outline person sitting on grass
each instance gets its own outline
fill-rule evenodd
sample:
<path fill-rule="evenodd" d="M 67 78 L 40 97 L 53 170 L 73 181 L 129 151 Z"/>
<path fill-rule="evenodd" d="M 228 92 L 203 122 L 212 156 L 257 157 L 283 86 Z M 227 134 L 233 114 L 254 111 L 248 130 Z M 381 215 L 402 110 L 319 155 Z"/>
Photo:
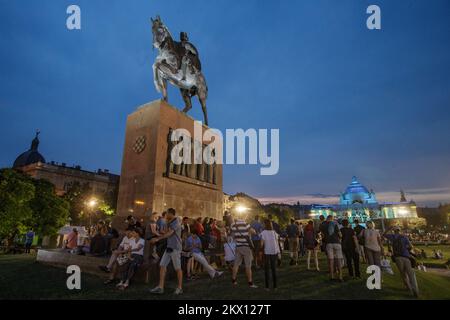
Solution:
<path fill-rule="evenodd" d="M 202 244 L 200 239 L 194 231 L 186 240 L 186 251 L 191 252 L 192 258 L 188 260 L 188 265 L 187 269 L 188 271 L 192 270 L 191 265 L 194 261 L 194 260 L 201 264 L 208 273 L 211 279 L 221 276 L 223 272 L 215 270 L 208 262 L 202 252 Z M 188 278 L 190 278 L 191 274 L 188 274 Z"/>
<path fill-rule="evenodd" d="M 67 238 L 66 249 L 73 250 L 77 248 L 78 246 L 78 230 L 75 228 L 73 228 L 72 232 L 70 232 Z"/>
<path fill-rule="evenodd" d="M 125 290 L 129 285 L 131 279 L 132 279 L 139 267 L 143 262 L 144 250 L 145 242 L 143 238 L 141 238 L 140 233 L 136 230 L 132 230 L 130 233 L 130 237 L 129 246 L 128 250 L 129 256 L 128 260 L 122 268 L 121 280 L 117 286 L 121 290 Z"/>
<path fill-rule="evenodd" d="M 420 255 L 422 259 L 427 259 L 427 255 L 424 249 L 421 249 Z"/>

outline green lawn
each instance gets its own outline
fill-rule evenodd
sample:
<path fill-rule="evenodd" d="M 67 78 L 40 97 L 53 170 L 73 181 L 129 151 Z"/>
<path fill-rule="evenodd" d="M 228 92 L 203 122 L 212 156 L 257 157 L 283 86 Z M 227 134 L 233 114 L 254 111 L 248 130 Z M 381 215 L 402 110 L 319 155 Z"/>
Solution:
<path fill-rule="evenodd" d="M 365 273 L 363 273 L 364 280 L 348 280 L 343 283 L 330 282 L 325 271 L 318 272 L 305 270 L 305 262 L 303 258 L 300 266 L 288 266 L 286 262 L 282 268 L 278 270 L 279 278 L 279 289 L 275 292 L 266 292 L 263 288 L 251 289 L 246 286 L 243 274 L 238 279 L 240 284 L 236 287 L 231 286 L 230 275 L 227 271 L 222 278 L 211 281 L 205 277 L 185 284 L 185 294 L 179 299 L 353 299 L 410 299 L 408 291 L 404 289 L 396 268 L 394 276 L 384 275 L 383 286 L 381 290 L 367 290 L 365 283 Z M 34 256 L 26 255 L 0 255 L 0 299 L 171 299 L 175 298 L 171 293 L 174 287 L 174 281 L 168 282 L 167 293 L 162 296 L 149 295 L 146 291 L 149 286 L 142 284 L 134 284 L 125 292 L 120 292 L 112 286 L 104 286 L 101 279 L 96 276 L 82 273 L 82 290 L 69 291 L 66 287 L 67 274 L 64 269 L 46 266 L 34 262 Z M 429 273 L 416 272 L 421 292 L 421 299 L 450 299 L 450 277 L 446 277 Z M 262 271 L 256 271 L 255 276 L 255 284 L 263 286 L 264 275 Z M 322 256 L 320 263 L 323 271 L 326 267 L 326 263 Z"/>
<path fill-rule="evenodd" d="M 419 246 L 415 246 L 415 248 L 420 249 L 424 249 L 427 255 L 427 259 L 419 259 L 419 261 L 423 262 L 426 266 L 430 267 L 445 268 L 445 265 L 449 258 L 450 260 L 450 245 L 430 245 L 426 246 L 422 245 L 417 245 Z M 444 256 L 444 259 L 434 259 L 433 256 L 433 250 L 441 250 Z"/>

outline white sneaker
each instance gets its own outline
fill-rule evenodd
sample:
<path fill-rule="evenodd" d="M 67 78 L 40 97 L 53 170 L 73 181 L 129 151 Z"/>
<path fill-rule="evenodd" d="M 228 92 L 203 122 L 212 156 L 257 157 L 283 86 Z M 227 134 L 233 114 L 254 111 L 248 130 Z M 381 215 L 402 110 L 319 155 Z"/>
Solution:
<path fill-rule="evenodd" d="M 179 288 L 177 287 L 174 292 L 174 295 L 179 295 L 183 294 L 183 292 L 182 288 Z"/>

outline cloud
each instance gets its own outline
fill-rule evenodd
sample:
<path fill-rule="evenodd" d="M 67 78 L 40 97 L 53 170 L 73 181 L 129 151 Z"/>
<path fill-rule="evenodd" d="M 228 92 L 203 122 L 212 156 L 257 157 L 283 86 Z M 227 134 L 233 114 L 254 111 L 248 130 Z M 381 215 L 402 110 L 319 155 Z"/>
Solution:
<path fill-rule="evenodd" d="M 333 194 L 324 194 L 318 193 L 316 194 L 307 194 L 294 196 L 278 197 L 259 197 L 258 199 L 262 204 L 273 203 L 284 203 L 293 204 L 298 201 L 302 204 L 337 204 L 339 201 L 339 195 Z M 431 188 L 427 189 L 419 189 L 405 190 L 405 193 L 407 200 L 413 200 L 420 205 L 435 205 L 439 203 L 446 203 L 450 202 L 450 188 Z M 388 191 L 384 192 L 379 192 L 375 194 L 380 203 L 387 202 L 398 202 L 400 199 L 400 193 L 397 191 Z"/>

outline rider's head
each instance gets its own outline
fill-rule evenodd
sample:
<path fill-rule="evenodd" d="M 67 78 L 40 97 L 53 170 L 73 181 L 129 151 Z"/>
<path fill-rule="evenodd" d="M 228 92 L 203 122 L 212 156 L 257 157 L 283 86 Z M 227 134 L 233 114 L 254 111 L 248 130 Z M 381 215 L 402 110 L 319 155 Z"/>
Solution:
<path fill-rule="evenodd" d="M 188 36 L 186 32 L 180 32 L 180 41 L 189 41 L 189 40 Z"/>

